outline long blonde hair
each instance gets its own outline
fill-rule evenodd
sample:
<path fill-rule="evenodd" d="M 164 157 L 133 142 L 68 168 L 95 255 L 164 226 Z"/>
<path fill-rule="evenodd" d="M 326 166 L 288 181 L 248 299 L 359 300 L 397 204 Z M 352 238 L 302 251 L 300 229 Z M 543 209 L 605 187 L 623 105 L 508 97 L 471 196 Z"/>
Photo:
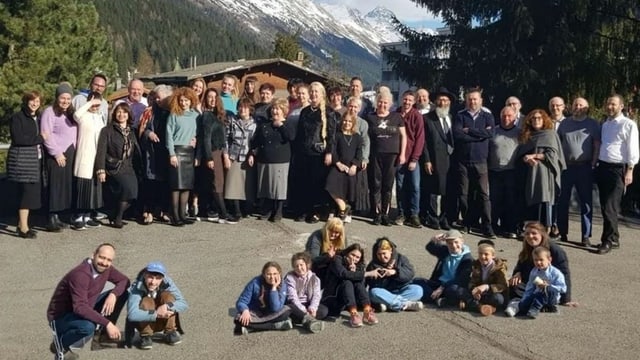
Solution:
<path fill-rule="evenodd" d="M 328 252 L 330 246 L 333 245 L 336 251 L 344 249 L 346 245 L 346 238 L 344 226 L 343 222 L 339 218 L 335 217 L 328 220 L 327 221 L 322 231 L 322 240 L 321 253 L 325 253 Z M 340 236 L 336 243 L 332 243 L 330 237 L 330 232 L 339 232 Z"/>
<path fill-rule="evenodd" d="M 323 85 L 319 82 L 312 82 L 310 85 L 310 89 L 315 88 L 320 91 L 321 94 L 319 107 L 321 115 L 322 126 L 321 131 L 321 137 L 324 145 L 326 146 L 327 132 L 327 127 L 326 104 L 326 91 Z"/>
<path fill-rule="evenodd" d="M 239 80 L 235 75 L 231 74 L 227 74 L 223 75 L 222 81 L 224 81 L 224 79 L 231 79 L 234 81 L 234 85 L 231 91 L 231 94 L 233 99 L 237 99 L 239 94 Z"/>

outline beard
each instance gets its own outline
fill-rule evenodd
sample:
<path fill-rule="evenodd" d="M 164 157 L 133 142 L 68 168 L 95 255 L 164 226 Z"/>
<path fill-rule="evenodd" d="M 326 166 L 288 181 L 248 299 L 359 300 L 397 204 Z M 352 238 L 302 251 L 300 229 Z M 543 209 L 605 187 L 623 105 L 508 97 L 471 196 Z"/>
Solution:
<path fill-rule="evenodd" d="M 438 117 L 440 118 L 444 118 L 448 116 L 449 116 L 450 108 L 448 107 L 437 107 L 435 110 Z"/>

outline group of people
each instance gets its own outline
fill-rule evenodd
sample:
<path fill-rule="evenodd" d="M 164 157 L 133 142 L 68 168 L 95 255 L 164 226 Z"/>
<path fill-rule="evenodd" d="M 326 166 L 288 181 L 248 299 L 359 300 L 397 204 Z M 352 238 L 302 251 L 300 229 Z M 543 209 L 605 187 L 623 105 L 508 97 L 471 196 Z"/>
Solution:
<path fill-rule="evenodd" d="M 475 261 L 459 230 L 450 230 L 435 236 L 427 243 L 426 250 L 438 260 L 429 279 L 416 277 L 415 270 L 409 259 L 398 251 L 395 244 L 387 237 L 377 239 L 371 249 L 371 260 L 366 263 L 364 250 L 359 243 L 347 244 L 344 223 L 338 218 L 332 218 L 320 229 L 310 235 L 304 252 L 293 254 L 291 261 L 292 270 L 285 274 L 277 262 L 270 261 L 263 266 L 261 274 L 250 280 L 236 302 L 235 334 L 239 335 L 262 330 L 290 330 L 297 324 L 314 333 L 324 330 L 323 320 L 329 317 L 339 317 L 342 311 L 349 312 L 349 325 L 360 328 L 363 324 L 376 325 L 379 321 L 374 312 L 420 311 L 427 302 L 439 307 L 455 307 L 461 310 L 476 311 L 487 317 L 502 309 L 508 318 L 522 314 L 534 319 L 542 312 L 557 312 L 559 305 L 574 306 L 578 304 L 571 299 L 571 278 L 567 256 L 563 249 L 550 240 L 545 227 L 540 222 L 529 222 L 525 225 L 523 246 L 511 276 L 507 275 L 507 261 L 497 257 L 494 243 L 487 239 L 479 241 Z"/>
<path fill-rule="evenodd" d="M 28 223 L 28 211 L 39 207 L 42 184 L 47 189 L 48 231 L 59 231 L 67 225 L 58 214 L 72 210 L 71 226 L 79 230 L 101 225 L 97 218 L 104 203 L 111 226 L 121 229 L 126 208 L 135 200 L 135 212 L 143 225 L 159 219 L 180 227 L 200 219 L 232 224 L 254 212 L 260 219 L 281 220 L 285 208 L 296 221 L 314 222 L 333 216 L 350 223 L 353 213 L 369 214 L 374 225 L 404 224 L 416 228 L 479 230 L 486 237 L 517 238 L 525 221 L 536 220 L 544 224 L 552 236 L 568 241 L 568 213 L 573 187 L 577 189 L 581 207 L 581 244 L 590 247 L 593 183 L 598 183 L 605 226 L 597 252 L 606 253 L 620 245 L 616 221 L 624 188 L 633 182 L 633 169 L 640 156 L 636 123 L 623 115 L 623 97 L 613 94 L 606 102 L 607 117 L 601 124 L 588 116 L 588 102 L 583 98 L 574 99 L 570 117 L 564 118 L 564 100 L 556 96 L 549 101 L 549 112 L 536 108 L 524 116 L 519 98 L 509 96 L 497 122 L 483 104 L 481 88 L 468 89 L 462 110 L 455 112 L 456 96 L 443 87 L 430 98 L 427 89 L 403 92 L 395 109 L 392 91 L 381 85 L 374 103 L 362 96 L 362 80 L 354 76 L 345 102 L 341 88 L 326 89 L 319 81 L 307 85 L 298 78 L 288 81 L 289 98 L 274 98 L 275 88 L 271 83 L 258 84 L 256 77 L 246 77 L 242 93 L 235 75 L 224 75 L 220 89 L 209 87 L 203 79 L 195 79 L 188 88 L 159 85 L 148 95 L 149 106 L 142 101 L 142 83 L 136 79 L 129 84 L 129 97 L 109 111 L 102 95 L 107 79 L 100 74 L 93 77 L 89 93 L 72 96 L 72 89 L 66 82 L 57 87 L 55 103 L 39 114 L 40 93 L 26 93 L 22 110 L 11 118 L 12 145 L 8 160 L 8 178 L 19 185 L 20 201 L 17 234 L 29 238 L 37 236 Z M 390 219 L 393 186 L 396 190 L 397 217 Z"/>
<path fill-rule="evenodd" d="M 92 350 L 118 346 L 123 341 L 130 346 L 135 330 L 139 331 L 140 339 L 139 348 L 147 350 L 152 348 L 155 336 L 162 332 L 164 341 L 171 346 L 182 343 L 179 315 L 187 310 L 188 306 L 180 290 L 169 276 L 166 268 L 163 263 L 156 261 L 150 262 L 140 271 L 131 283 L 127 277 L 112 266 L 115 256 L 115 246 L 109 243 L 103 243 L 96 248 L 92 256 L 84 260 L 65 275 L 55 288 L 47 310 L 47 318 L 54 337 L 50 349 L 57 360 L 72 360 L 80 358 L 77 351 L 90 341 Z M 127 304 L 127 325 L 124 337 L 116 324 L 119 314 Z M 104 287 L 109 282 L 113 287 Z"/>

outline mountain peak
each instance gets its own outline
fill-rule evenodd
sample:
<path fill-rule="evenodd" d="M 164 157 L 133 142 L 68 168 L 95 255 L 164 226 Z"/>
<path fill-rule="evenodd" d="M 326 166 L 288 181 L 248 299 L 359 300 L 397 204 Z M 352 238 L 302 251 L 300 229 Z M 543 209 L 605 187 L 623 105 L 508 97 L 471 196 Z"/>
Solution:
<path fill-rule="evenodd" d="M 387 19 L 385 20 L 390 21 L 392 17 L 396 16 L 395 15 L 392 11 L 387 8 L 383 6 L 378 6 L 365 15 L 366 18 Z"/>

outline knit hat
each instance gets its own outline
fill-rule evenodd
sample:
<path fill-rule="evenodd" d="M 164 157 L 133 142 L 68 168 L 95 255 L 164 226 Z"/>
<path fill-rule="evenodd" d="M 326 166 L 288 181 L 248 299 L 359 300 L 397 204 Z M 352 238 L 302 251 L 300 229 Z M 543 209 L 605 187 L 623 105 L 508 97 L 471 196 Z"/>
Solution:
<path fill-rule="evenodd" d="M 165 278 L 167 272 L 165 266 L 160 262 L 150 262 L 146 267 L 145 269 L 147 272 L 160 274 L 161 275 Z"/>
<path fill-rule="evenodd" d="M 68 94 L 73 95 L 73 89 L 70 83 L 66 82 L 61 82 L 56 89 L 55 96 L 57 99 L 60 95 L 64 94 Z"/>

